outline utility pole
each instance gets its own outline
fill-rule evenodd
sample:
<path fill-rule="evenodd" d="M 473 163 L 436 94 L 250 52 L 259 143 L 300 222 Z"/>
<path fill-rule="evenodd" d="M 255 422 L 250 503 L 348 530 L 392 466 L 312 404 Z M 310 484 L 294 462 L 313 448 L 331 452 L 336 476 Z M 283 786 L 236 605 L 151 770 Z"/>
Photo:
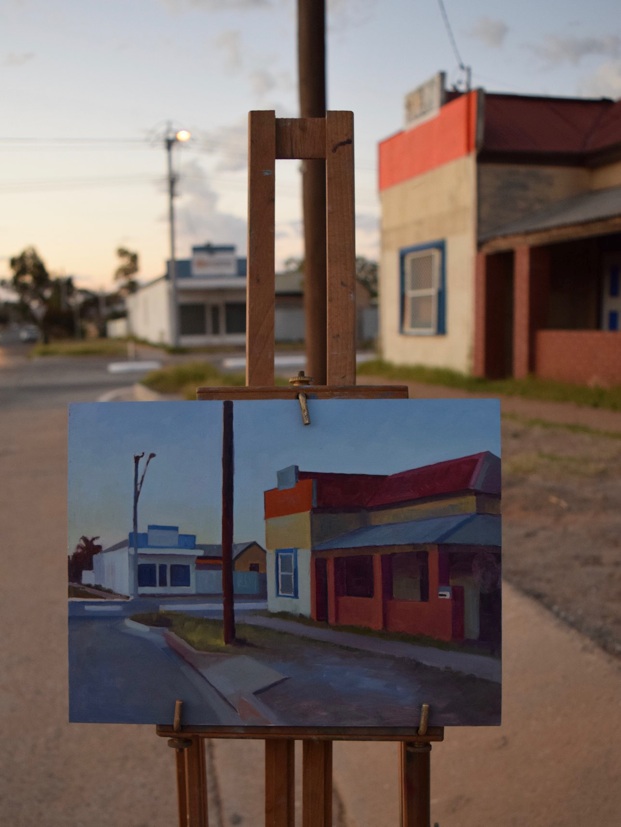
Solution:
<path fill-rule="evenodd" d="M 302 184 L 304 239 L 304 279 L 305 325 L 307 372 L 317 384 L 326 384 L 327 344 L 326 307 L 326 196 L 325 161 L 321 159 L 302 161 Z M 298 62 L 300 113 L 303 118 L 324 118 L 326 114 L 325 29 L 325 0 L 298 0 Z"/>
<path fill-rule="evenodd" d="M 235 643 L 234 587 L 233 582 L 233 545 L 234 523 L 234 449 L 233 426 L 233 402 L 227 399 L 223 404 L 222 476 L 222 580 L 223 602 L 223 638 L 225 644 Z"/>

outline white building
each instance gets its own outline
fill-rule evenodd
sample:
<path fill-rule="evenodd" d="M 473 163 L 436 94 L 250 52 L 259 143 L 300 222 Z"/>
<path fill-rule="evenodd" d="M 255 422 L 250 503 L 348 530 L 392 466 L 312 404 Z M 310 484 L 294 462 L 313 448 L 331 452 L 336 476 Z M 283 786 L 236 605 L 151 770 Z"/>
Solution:
<path fill-rule="evenodd" d="M 82 580 L 85 585 L 99 585 L 118 594 L 133 596 L 135 576 L 137 580 L 136 595 L 160 594 L 175 595 L 187 595 L 196 593 L 196 556 L 202 552 L 196 546 L 196 536 L 191 534 L 181 534 L 177 526 L 149 525 L 147 532 L 138 532 L 135 547 L 133 531 L 127 538 L 95 555 L 93 559 L 93 570 L 83 572 Z M 137 545 L 137 561 L 134 555 Z"/>

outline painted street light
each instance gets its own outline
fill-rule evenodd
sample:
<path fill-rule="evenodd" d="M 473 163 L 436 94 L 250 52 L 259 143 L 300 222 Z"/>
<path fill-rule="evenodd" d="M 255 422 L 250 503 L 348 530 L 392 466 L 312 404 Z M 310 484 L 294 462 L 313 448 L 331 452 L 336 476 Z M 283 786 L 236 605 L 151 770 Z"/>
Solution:
<path fill-rule="evenodd" d="M 191 133 L 184 129 L 173 132 L 170 123 L 165 138 L 165 146 L 167 153 L 168 175 L 169 210 L 170 253 L 169 278 L 169 293 L 171 341 L 173 347 L 179 347 L 179 327 L 177 301 L 176 270 L 175 235 L 175 218 L 174 209 L 175 187 L 178 176 L 173 172 L 172 153 L 173 148 L 176 143 L 185 143 L 190 139 Z"/>
<path fill-rule="evenodd" d="M 139 454 L 135 454 L 133 458 L 134 466 L 133 505 L 133 560 L 130 569 L 131 582 L 129 591 L 134 598 L 138 596 L 138 502 L 148 466 L 151 460 L 156 457 L 156 453 L 150 453 L 147 458 L 142 471 L 142 475 L 139 478 L 139 469 L 140 461 L 144 456 L 144 451 Z"/>

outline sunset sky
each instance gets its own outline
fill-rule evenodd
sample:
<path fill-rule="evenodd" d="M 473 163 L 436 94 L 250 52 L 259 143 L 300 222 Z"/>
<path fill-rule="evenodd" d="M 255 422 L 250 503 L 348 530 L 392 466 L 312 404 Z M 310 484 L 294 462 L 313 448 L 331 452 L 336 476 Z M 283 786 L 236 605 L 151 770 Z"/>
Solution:
<path fill-rule="evenodd" d="M 247 187 L 246 180 L 246 122 L 250 109 L 275 109 L 278 117 L 298 116 L 295 0 L 52 0 L 6 0 L 0 10 L 0 82 L 3 103 L 0 136 L 0 278 L 9 276 L 8 259 L 34 244 L 52 274 L 74 275 L 83 287 L 108 288 L 117 263 L 115 249 L 122 245 L 139 252 L 143 281 L 162 275 L 168 252 L 165 133 L 168 125 L 190 129 L 194 136 L 188 145 L 175 147 L 175 162 L 180 173 L 178 211 L 178 257 L 188 257 L 192 243 L 235 243 L 245 255 Z M 442 69 L 450 85 L 464 82 L 460 63 L 471 67 L 473 86 L 498 92 L 621 97 L 621 25 L 617 0 L 499 3 L 493 0 L 331 0 L 328 4 L 328 107 L 352 110 L 355 116 L 357 252 L 373 258 L 378 252 L 377 143 L 402 128 L 404 95 Z M 298 162 L 283 162 L 278 167 L 277 261 L 301 253 Z"/>
<path fill-rule="evenodd" d="M 298 401 L 234 402 L 235 502 L 235 542 L 255 540 L 264 544 L 263 492 L 277 485 L 277 471 L 294 464 L 307 471 L 388 474 L 486 450 L 500 456 L 500 409 L 498 400 L 310 400 L 311 426 L 303 426 Z M 147 524 L 178 525 L 183 533 L 196 533 L 198 542 L 220 543 L 221 528 L 222 402 L 152 402 L 146 403 L 88 403 L 71 405 L 69 421 L 69 514 L 68 553 L 72 552 L 81 535 L 100 536 L 105 547 L 126 538 L 132 526 L 134 455 L 156 453 L 147 470 L 139 501 L 139 531 L 146 531 Z"/>

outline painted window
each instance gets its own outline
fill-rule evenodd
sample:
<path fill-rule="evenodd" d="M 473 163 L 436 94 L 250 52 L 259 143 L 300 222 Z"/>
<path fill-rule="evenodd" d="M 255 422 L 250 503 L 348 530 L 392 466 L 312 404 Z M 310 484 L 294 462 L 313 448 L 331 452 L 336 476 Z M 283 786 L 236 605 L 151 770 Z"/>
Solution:
<path fill-rule="evenodd" d="M 173 587 L 190 587 L 190 566 L 183 564 L 171 564 L 170 569 L 170 585 Z"/>
<path fill-rule="evenodd" d="M 297 549 L 282 549 L 276 551 L 276 584 L 278 596 L 297 598 L 298 592 Z"/>
<path fill-rule="evenodd" d="M 371 555 L 358 555 L 349 557 L 339 558 L 335 561 L 335 572 L 337 583 L 337 593 L 344 596 L 371 598 L 374 594 L 374 584 L 373 559 Z"/>
<path fill-rule="evenodd" d="M 406 334 L 435 335 L 445 333 L 445 268 L 444 263 L 445 253 L 443 241 L 431 244 L 403 249 L 400 254 L 401 300 L 401 332 Z"/>
<path fill-rule="evenodd" d="M 429 598 L 429 577 L 428 552 L 406 552 L 397 554 L 391 556 L 392 566 L 392 598 L 399 600 L 426 602 Z"/>
<path fill-rule="evenodd" d="M 157 579 L 156 564 L 138 564 L 138 583 L 139 587 L 155 587 L 157 584 Z"/>

